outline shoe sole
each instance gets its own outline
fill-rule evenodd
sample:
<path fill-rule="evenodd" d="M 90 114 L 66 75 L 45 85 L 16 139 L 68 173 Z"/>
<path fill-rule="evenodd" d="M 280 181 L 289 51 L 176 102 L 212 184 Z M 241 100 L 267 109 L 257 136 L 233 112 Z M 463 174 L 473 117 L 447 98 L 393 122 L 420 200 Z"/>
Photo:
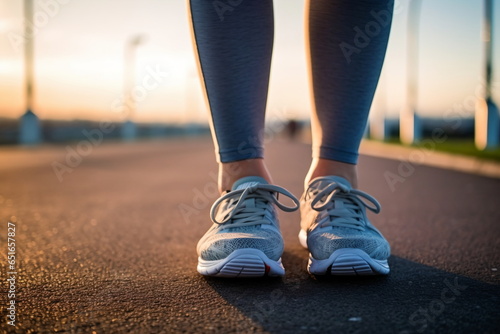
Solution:
<path fill-rule="evenodd" d="M 389 274 L 390 270 L 387 260 L 377 260 L 370 257 L 367 253 L 360 249 L 354 248 L 345 248 L 334 251 L 328 259 L 320 260 L 316 259 L 309 253 L 308 272 L 315 275 L 333 275 L 354 276 L 377 275 L 385 275 Z M 300 242 L 303 247 L 307 249 L 307 235 L 305 231 L 301 230 L 299 237 Z"/>
<path fill-rule="evenodd" d="M 208 261 L 198 258 L 198 264 L 197 269 L 200 274 L 207 276 L 233 278 L 261 277 L 265 276 L 276 277 L 284 276 L 285 270 L 281 262 L 281 258 L 277 261 L 271 260 L 261 251 L 257 249 L 240 249 L 234 251 L 227 257 L 225 259 L 213 261 Z"/>

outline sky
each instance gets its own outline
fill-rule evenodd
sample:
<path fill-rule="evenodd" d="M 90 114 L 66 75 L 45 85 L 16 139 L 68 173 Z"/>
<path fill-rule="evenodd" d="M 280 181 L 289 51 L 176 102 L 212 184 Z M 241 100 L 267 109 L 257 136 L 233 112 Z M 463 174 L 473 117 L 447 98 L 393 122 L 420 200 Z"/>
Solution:
<path fill-rule="evenodd" d="M 135 120 L 142 122 L 206 122 L 208 114 L 200 83 L 192 42 L 186 0 L 35 0 L 36 31 L 35 40 L 35 95 L 34 110 L 42 119 L 63 119 L 122 120 L 124 116 L 118 111 L 123 103 L 124 51 L 127 41 L 138 35 L 143 36 L 143 41 L 136 49 L 136 79 L 138 103 Z M 420 27 L 418 112 L 425 116 L 441 117 L 453 110 L 463 110 L 465 115 L 472 114 L 474 97 L 479 90 L 483 71 L 481 32 L 481 20 L 483 13 L 483 2 L 479 0 L 423 0 Z M 308 117 L 311 109 L 304 36 L 304 0 L 275 0 L 275 39 L 267 114 L 269 118 Z M 25 111 L 24 92 L 23 46 L 16 37 L 22 36 L 22 0 L 0 0 L 0 117 L 18 117 Z M 409 0 L 397 0 L 386 60 L 373 106 L 374 111 L 395 117 L 405 105 L 406 91 L 406 31 Z M 500 104 L 500 25 L 500 5 L 494 6 L 494 65 L 494 99 Z"/>

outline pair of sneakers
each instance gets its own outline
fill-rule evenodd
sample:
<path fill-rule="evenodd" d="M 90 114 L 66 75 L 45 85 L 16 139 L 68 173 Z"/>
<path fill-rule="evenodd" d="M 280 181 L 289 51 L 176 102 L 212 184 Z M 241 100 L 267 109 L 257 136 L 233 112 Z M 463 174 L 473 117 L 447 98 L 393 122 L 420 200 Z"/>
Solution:
<path fill-rule="evenodd" d="M 376 213 L 380 212 L 380 204 L 371 196 L 357 189 L 353 189 L 346 179 L 336 176 L 317 177 L 310 182 L 300 201 L 284 188 L 269 184 L 261 177 L 252 176 L 242 178 L 234 183 L 232 190 L 221 196 L 212 206 L 210 215 L 214 224 L 200 240 L 197 247 L 198 257 L 198 272 L 203 275 L 222 277 L 243 277 L 284 276 L 285 270 L 281 261 L 284 245 L 277 216 L 276 207 L 288 212 L 294 211 L 300 207 L 301 215 L 301 229 L 299 235 L 299 241 L 309 252 L 308 272 L 315 275 L 364 275 L 389 274 L 389 267 L 387 261 L 390 254 L 390 246 L 384 237 L 367 219 L 366 208 Z M 287 206 L 279 201 L 279 195 L 285 196 L 292 200 L 294 206 Z"/>

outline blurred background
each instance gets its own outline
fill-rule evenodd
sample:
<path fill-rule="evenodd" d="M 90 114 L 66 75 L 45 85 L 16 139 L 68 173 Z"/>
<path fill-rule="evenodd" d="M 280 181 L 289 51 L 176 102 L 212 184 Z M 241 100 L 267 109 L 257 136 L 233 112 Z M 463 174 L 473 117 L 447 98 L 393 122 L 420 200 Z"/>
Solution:
<path fill-rule="evenodd" d="M 128 138 L 190 134 L 207 134 L 207 109 L 200 85 L 193 47 L 186 1 L 135 0 L 30 0 L 22 1 L 0 0 L 0 140 L 0 144 L 52 142 L 80 139 L 83 130 L 98 127 L 100 122 L 109 121 L 118 126 L 105 136 Z M 392 31 L 384 67 L 373 105 L 367 136 L 375 139 L 413 144 L 432 134 L 434 128 L 444 129 L 450 136 L 465 139 L 479 149 L 498 147 L 498 111 L 493 103 L 500 101 L 499 73 L 500 59 L 500 26 L 496 24 L 486 25 L 500 18 L 500 5 L 492 6 L 493 1 L 467 0 L 397 0 L 395 4 Z M 311 104 L 308 82 L 304 33 L 304 0 L 275 0 L 275 41 L 267 116 L 270 124 L 292 122 L 307 130 Z M 486 74 L 489 53 L 491 65 L 491 94 L 487 95 Z M 32 98 L 27 100 L 26 82 L 32 80 Z M 24 124 L 24 131 L 30 134 L 23 136 L 22 115 L 29 124 Z M 481 114 L 481 125 L 477 120 L 478 109 Z M 482 139 L 473 140 L 482 131 Z"/>

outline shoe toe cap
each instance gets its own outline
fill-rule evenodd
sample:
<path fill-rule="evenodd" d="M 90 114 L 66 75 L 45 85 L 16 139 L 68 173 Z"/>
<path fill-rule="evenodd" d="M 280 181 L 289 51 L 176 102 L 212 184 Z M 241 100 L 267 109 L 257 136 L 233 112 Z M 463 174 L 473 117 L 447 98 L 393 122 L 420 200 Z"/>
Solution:
<path fill-rule="evenodd" d="M 320 260 L 329 258 L 333 252 L 339 249 L 350 248 L 360 249 L 367 253 L 372 258 L 378 260 L 386 260 L 390 254 L 390 247 L 388 243 L 384 238 L 379 236 L 363 237 L 341 237 L 328 233 L 323 233 L 321 234 L 313 235 L 308 237 L 308 248 L 315 259 Z"/>
<path fill-rule="evenodd" d="M 261 251 L 270 259 L 276 261 L 281 257 L 284 247 L 282 237 L 275 233 L 269 233 L 265 236 L 245 235 L 240 235 L 232 237 L 227 235 L 223 237 L 216 238 L 206 241 L 204 247 L 200 247 L 200 257 L 207 261 L 220 260 L 225 258 L 230 255 L 233 251 L 240 249 L 257 249 Z"/>

